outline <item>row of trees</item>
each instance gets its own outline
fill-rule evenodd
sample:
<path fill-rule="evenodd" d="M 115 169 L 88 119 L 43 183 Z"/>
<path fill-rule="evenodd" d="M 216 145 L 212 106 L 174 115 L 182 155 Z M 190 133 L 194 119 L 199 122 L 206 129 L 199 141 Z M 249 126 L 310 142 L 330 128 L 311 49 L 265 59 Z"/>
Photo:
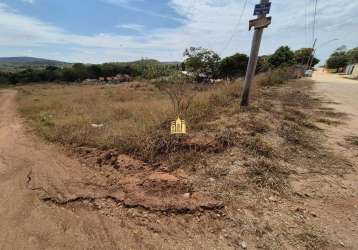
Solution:
<path fill-rule="evenodd" d="M 338 48 L 337 48 L 334 52 L 329 58 L 326 63 L 326 67 L 330 69 L 336 69 L 338 72 L 339 68 L 342 68 L 349 64 L 353 64 L 358 63 L 358 47 L 354 48 L 350 50 L 347 50 L 346 46 L 342 46 Z"/>
<path fill-rule="evenodd" d="M 247 55 L 238 53 L 232 56 L 226 57 L 221 60 L 218 54 L 211 50 L 199 47 L 198 48 L 192 47 L 184 51 L 185 62 L 183 63 L 186 70 L 194 73 L 195 76 L 200 77 L 201 75 L 210 78 L 234 78 L 246 75 L 245 74 L 249 59 Z M 293 52 L 288 46 L 282 46 L 276 50 L 274 54 L 267 56 L 262 56 L 259 58 L 257 70 L 263 72 L 275 68 L 298 64 L 302 65 L 306 65 L 310 59 L 312 54 L 312 49 L 308 48 L 303 48 Z M 313 58 L 312 66 L 313 66 L 319 63 L 318 58 Z"/>
<path fill-rule="evenodd" d="M 118 74 L 126 74 L 132 77 L 138 77 L 146 79 L 154 79 L 171 75 L 175 71 L 183 70 L 187 71 L 199 80 L 204 78 L 209 79 L 228 78 L 232 79 L 246 75 L 245 74 L 249 59 L 247 55 L 239 53 L 233 55 L 222 59 L 214 51 L 199 47 L 192 47 L 185 50 L 184 55 L 185 60 L 181 65 L 171 64 L 164 64 L 154 60 L 144 60 L 128 63 L 107 63 L 99 65 L 88 65 L 77 63 L 69 67 L 60 68 L 55 66 L 49 66 L 44 69 L 28 69 L 18 72 L 0 72 L 0 83 L 11 83 L 9 84 L 36 82 L 49 82 L 60 81 L 69 82 L 82 81 L 85 79 L 97 79 L 100 77 L 107 77 L 114 76 Z M 262 56 L 259 58 L 257 72 L 263 72 L 268 70 L 274 68 L 296 64 L 306 64 L 310 58 L 312 50 L 305 48 L 295 51 L 286 46 L 282 46 L 269 56 Z M 312 64 L 316 64 L 320 61 L 315 58 Z"/>
<path fill-rule="evenodd" d="M 51 82 L 58 81 L 69 82 L 82 81 L 86 79 L 97 79 L 100 77 L 110 77 L 119 74 L 126 74 L 135 77 L 139 77 L 149 79 L 157 78 L 163 76 L 170 75 L 173 71 L 177 70 L 177 65 L 173 65 L 163 64 L 154 60 L 142 60 L 137 62 L 125 63 L 107 63 L 99 65 L 87 65 L 79 63 L 74 64 L 70 67 L 61 68 L 54 66 L 49 66 L 44 69 L 34 69 L 30 68 L 19 72 L 0 72 L 0 83 L 7 83 L 11 84 L 37 82 Z"/>

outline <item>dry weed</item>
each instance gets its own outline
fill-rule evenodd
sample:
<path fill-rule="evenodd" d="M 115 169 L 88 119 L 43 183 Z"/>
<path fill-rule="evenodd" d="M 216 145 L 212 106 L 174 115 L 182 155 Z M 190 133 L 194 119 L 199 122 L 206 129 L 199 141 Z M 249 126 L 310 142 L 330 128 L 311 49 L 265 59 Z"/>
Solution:
<path fill-rule="evenodd" d="M 263 158 L 259 158 L 251 163 L 248 167 L 247 172 L 248 177 L 258 186 L 261 188 L 268 188 L 277 191 L 281 192 L 285 190 L 288 186 L 288 180 L 287 180 L 289 173 L 288 169 L 287 169 L 282 165 L 279 162 Z"/>
<path fill-rule="evenodd" d="M 242 139 L 242 146 L 250 153 L 256 155 L 254 156 L 272 158 L 274 154 L 274 149 L 272 145 L 267 141 L 269 140 L 265 140 L 263 136 L 257 135 L 253 136 L 247 136 Z"/>
<path fill-rule="evenodd" d="M 346 141 L 352 145 L 353 146 L 358 146 L 358 136 L 348 136 L 350 137 L 346 137 Z"/>

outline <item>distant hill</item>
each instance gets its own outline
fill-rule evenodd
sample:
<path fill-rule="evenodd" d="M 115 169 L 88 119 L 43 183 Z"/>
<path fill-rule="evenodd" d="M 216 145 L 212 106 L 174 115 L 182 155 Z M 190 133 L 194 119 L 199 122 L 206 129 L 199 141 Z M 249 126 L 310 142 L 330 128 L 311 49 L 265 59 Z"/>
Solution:
<path fill-rule="evenodd" d="M 67 63 L 59 61 L 46 59 L 41 58 L 29 57 L 0 57 L 0 63 L 17 64 L 43 64 L 50 65 L 67 64 Z"/>
<path fill-rule="evenodd" d="M 71 66 L 71 64 L 64 62 L 59 61 L 40 58 L 30 57 L 0 57 L 0 71 L 7 72 L 16 72 L 31 68 L 31 69 L 35 69 L 40 70 L 45 68 L 48 66 L 66 67 Z"/>

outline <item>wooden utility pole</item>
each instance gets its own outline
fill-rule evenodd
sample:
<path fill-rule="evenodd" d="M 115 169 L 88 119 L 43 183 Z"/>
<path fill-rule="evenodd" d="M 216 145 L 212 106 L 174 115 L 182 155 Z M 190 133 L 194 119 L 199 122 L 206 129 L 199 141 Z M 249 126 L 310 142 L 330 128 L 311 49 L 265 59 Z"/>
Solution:
<path fill-rule="evenodd" d="M 315 53 L 315 49 L 317 41 L 317 39 L 315 39 L 313 44 L 311 53 L 308 60 L 306 68 L 308 70 L 310 69 L 314 60 Z"/>
<path fill-rule="evenodd" d="M 255 15 L 258 15 L 258 18 L 250 21 L 250 29 L 255 26 L 255 29 L 250 56 L 246 73 L 245 82 L 242 97 L 241 103 L 241 107 L 245 107 L 249 105 L 249 100 L 252 82 L 254 77 L 257 65 L 259 52 L 263 33 L 264 28 L 268 27 L 271 22 L 271 18 L 266 17 L 266 14 L 268 14 L 270 9 L 270 4 L 269 0 L 261 0 L 260 4 L 255 6 Z"/>

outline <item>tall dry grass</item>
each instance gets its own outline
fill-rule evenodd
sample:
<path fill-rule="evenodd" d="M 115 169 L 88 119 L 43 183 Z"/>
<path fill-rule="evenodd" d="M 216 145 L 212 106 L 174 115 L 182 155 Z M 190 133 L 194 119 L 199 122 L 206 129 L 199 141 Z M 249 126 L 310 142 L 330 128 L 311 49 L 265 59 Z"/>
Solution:
<path fill-rule="evenodd" d="M 175 144 L 177 138 L 170 136 L 169 131 L 170 121 L 176 119 L 177 113 L 167 92 L 150 83 L 131 83 L 123 85 L 36 85 L 19 87 L 18 99 L 20 112 L 30 123 L 37 134 L 52 142 L 68 145 L 108 148 L 117 148 L 123 152 L 135 155 L 145 160 L 151 161 L 161 154 L 170 152 L 170 147 Z M 183 118 L 187 120 L 190 133 L 204 128 L 206 123 L 213 119 L 220 110 L 237 104 L 237 100 L 240 95 L 241 83 L 237 83 L 214 86 L 197 86 L 189 85 L 185 95 L 191 95 L 192 99 L 182 114 Z M 92 124 L 103 124 L 103 128 L 93 127 Z"/>

